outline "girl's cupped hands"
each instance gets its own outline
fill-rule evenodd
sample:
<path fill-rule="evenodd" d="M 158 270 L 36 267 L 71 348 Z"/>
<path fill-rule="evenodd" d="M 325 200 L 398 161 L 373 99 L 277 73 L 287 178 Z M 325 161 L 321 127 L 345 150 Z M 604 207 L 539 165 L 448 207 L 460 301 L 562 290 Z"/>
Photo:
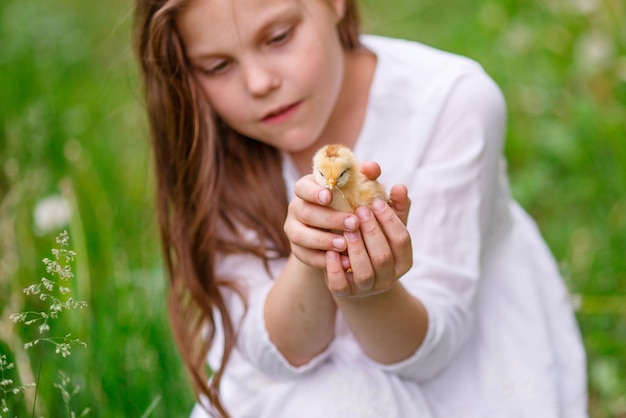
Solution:
<path fill-rule="evenodd" d="M 410 235 L 406 227 L 410 204 L 406 187 L 402 185 L 396 185 L 391 189 L 389 203 L 377 199 L 371 207 L 360 206 L 354 214 L 339 212 L 327 207 L 333 197 L 330 191 L 318 185 L 312 175 L 305 175 L 295 185 L 295 197 L 290 204 L 284 229 L 290 241 L 293 254 L 302 262 L 312 267 L 325 270 L 328 288 L 336 297 L 365 296 L 384 292 L 392 287 L 400 277 L 408 271 L 412 265 L 412 251 Z M 359 169 L 369 178 L 374 179 L 381 175 L 378 164 L 371 162 L 364 162 Z"/>

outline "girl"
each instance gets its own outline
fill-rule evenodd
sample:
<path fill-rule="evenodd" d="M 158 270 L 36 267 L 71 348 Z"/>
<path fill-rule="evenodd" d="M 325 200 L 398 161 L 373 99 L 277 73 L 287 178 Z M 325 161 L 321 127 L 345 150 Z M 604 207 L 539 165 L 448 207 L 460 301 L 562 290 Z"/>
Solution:
<path fill-rule="evenodd" d="M 502 156 L 505 110 L 499 89 L 475 62 L 412 42 L 360 35 L 355 0 L 137 0 L 136 37 L 156 162 L 158 208 L 164 253 L 171 281 L 169 306 L 175 337 L 200 399 L 192 416 L 274 417 L 577 417 L 586 415 L 585 362 L 579 334 L 558 269 L 535 226 L 509 194 Z M 340 143 L 353 149 L 360 160 L 377 160 L 361 167 L 366 175 L 391 186 L 390 203 L 379 200 L 350 214 L 331 210 L 329 192 L 316 184 L 311 173 L 311 159 L 317 149 L 328 143 Z M 207 354 L 212 377 L 207 381 L 204 370 Z"/>

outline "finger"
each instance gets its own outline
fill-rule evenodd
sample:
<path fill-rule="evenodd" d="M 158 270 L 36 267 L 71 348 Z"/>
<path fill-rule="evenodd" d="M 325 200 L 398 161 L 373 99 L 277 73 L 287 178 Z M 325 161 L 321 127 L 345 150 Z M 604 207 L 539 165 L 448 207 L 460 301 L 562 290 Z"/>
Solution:
<path fill-rule="evenodd" d="M 329 289 L 334 295 L 339 297 L 348 296 L 351 294 L 351 286 L 343 267 L 339 253 L 332 251 L 328 251 L 325 258 L 326 262 L 326 269 L 327 285 Z"/>
<path fill-rule="evenodd" d="M 289 216 L 302 223 L 311 227 L 327 230 L 338 231 L 353 230 L 358 228 L 358 219 L 352 214 L 337 211 L 327 207 L 309 203 L 301 199 L 295 198 L 289 206 Z"/>
<path fill-rule="evenodd" d="M 293 213 L 289 213 L 283 227 L 285 233 L 291 244 L 314 250 L 329 250 L 344 251 L 347 245 L 343 236 L 326 229 L 316 227 L 309 224 L 313 221 L 303 221 L 297 218 Z"/>
<path fill-rule="evenodd" d="M 372 161 L 365 161 L 360 164 L 360 169 L 361 173 L 365 175 L 368 179 L 372 180 L 376 180 L 380 176 L 381 172 L 380 166 L 376 163 Z"/>
<path fill-rule="evenodd" d="M 313 250 L 317 250 L 328 251 L 326 250 L 345 251 L 347 248 L 347 244 L 345 238 L 332 232 L 323 231 L 315 228 L 309 228 L 302 226 L 297 226 L 292 227 L 285 225 L 285 232 L 290 242 L 294 245 Z"/>
<path fill-rule="evenodd" d="M 391 251 L 393 255 L 394 263 L 394 268 L 399 275 L 406 273 L 412 264 L 412 251 L 410 234 L 403 222 L 386 202 L 376 199 L 372 205 L 372 211 L 386 237 Z"/>
<path fill-rule="evenodd" d="M 332 193 L 327 189 L 319 185 L 315 180 L 313 174 L 304 176 L 296 182 L 294 189 L 296 196 L 303 200 L 308 202 L 326 206 L 332 201 Z"/>
<path fill-rule="evenodd" d="M 392 187 L 390 191 L 390 204 L 398 216 L 402 221 L 406 225 L 410 208 L 411 202 L 408 196 L 408 191 L 406 186 L 400 184 Z"/>
<path fill-rule="evenodd" d="M 344 271 L 352 271 L 352 268 L 350 260 L 348 256 L 346 255 L 341 255 L 341 260 Z"/>
<path fill-rule="evenodd" d="M 390 277 L 393 273 L 393 267 L 394 261 L 393 256 L 388 239 L 369 207 L 364 206 L 357 208 L 356 213 L 360 222 L 360 231 L 362 235 L 365 247 L 369 256 L 369 260 L 375 275 L 376 281 L 383 280 Z M 348 248 L 351 247 L 349 242 Z"/>
<path fill-rule="evenodd" d="M 348 247 L 347 251 L 352 271 L 352 280 L 357 290 L 362 291 L 366 291 L 370 289 L 374 286 L 375 278 L 374 268 L 373 267 L 366 247 L 361 235 L 360 231 L 348 231 L 344 233 Z"/>

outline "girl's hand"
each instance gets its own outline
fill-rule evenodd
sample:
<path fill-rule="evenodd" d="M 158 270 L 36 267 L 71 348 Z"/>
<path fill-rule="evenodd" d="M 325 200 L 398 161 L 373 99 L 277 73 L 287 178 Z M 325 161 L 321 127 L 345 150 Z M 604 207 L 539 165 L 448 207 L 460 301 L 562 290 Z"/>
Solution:
<path fill-rule="evenodd" d="M 390 289 L 402 275 L 406 273 L 412 266 L 412 254 L 411 239 L 405 224 L 407 220 L 410 204 L 406 187 L 399 185 L 391 189 L 391 207 L 385 202 L 378 200 L 374 202 L 371 209 L 367 207 L 359 207 L 356 212 L 360 222 L 360 229 L 356 231 L 349 231 L 345 233 L 348 246 L 348 263 L 337 251 L 326 251 L 326 261 L 327 283 L 329 290 L 339 297 L 352 296 L 366 296 L 384 292 Z M 345 265 L 351 266 L 351 272 L 346 271 Z"/>
<path fill-rule="evenodd" d="M 365 207 L 357 209 L 361 225 L 360 231 L 345 234 L 348 239 L 348 258 L 335 252 L 326 252 L 328 288 L 337 296 L 362 296 L 384 292 L 412 267 L 412 250 L 410 236 L 406 228 L 410 206 L 407 188 L 403 185 L 396 185 L 390 189 L 390 206 L 379 200 L 372 211 Z M 362 173 L 372 180 L 377 179 L 381 173 L 380 166 L 374 162 L 363 162 L 360 168 Z M 347 267 L 351 267 L 352 272 L 347 272 Z"/>
<path fill-rule="evenodd" d="M 408 191 L 404 185 L 394 185 L 390 191 L 390 201 L 391 206 L 402 221 L 406 226 L 410 205 L 410 201 L 408 198 Z M 360 170 L 365 176 L 371 180 L 375 180 L 380 176 L 381 172 L 380 166 L 376 163 L 371 161 L 366 161 L 361 163 Z"/>
<path fill-rule="evenodd" d="M 403 185 L 394 185 L 390 191 L 389 206 L 381 201 L 376 202 L 373 212 L 364 207 L 357 210 L 357 214 L 361 220 L 361 230 L 354 234 L 345 234 L 348 239 L 349 257 L 340 256 L 340 261 L 344 272 L 336 270 L 338 266 L 334 264 L 335 274 L 331 276 L 328 270 L 331 266 L 327 261 L 327 275 L 341 291 L 335 293 L 329 281 L 329 287 L 337 296 L 346 295 L 362 296 L 383 292 L 389 288 L 404 274 L 412 267 L 412 250 L 410 236 L 405 226 L 408 220 L 410 205 L 407 188 Z M 380 167 L 377 163 L 368 161 L 361 164 L 361 172 L 370 179 L 374 180 L 378 178 L 381 172 Z M 369 265 L 364 255 L 369 255 L 371 250 L 375 254 L 388 254 L 394 259 L 391 263 L 391 276 L 385 274 L 385 270 L 389 271 L 389 264 L 386 269 L 384 264 L 389 263 L 388 256 L 371 257 Z M 335 255 L 327 254 L 331 259 L 335 259 Z M 361 265 L 352 267 L 353 262 Z M 351 268 L 352 272 L 347 272 L 347 267 Z M 378 221 L 374 221 L 373 213 Z M 398 218 L 393 217 L 393 211 Z M 393 236 L 393 240 L 386 239 Z M 355 258 L 350 254 L 356 254 Z"/>
<path fill-rule="evenodd" d="M 307 175 L 298 180 L 295 186 L 295 192 L 296 196 L 289 204 L 287 217 L 284 226 L 284 230 L 291 243 L 291 251 L 301 262 L 312 267 L 324 270 L 326 266 L 325 253 L 329 251 L 341 252 L 347 249 L 346 239 L 342 235 L 343 231 L 356 231 L 359 226 L 358 218 L 353 214 L 339 212 L 326 206 L 331 202 L 332 196 L 331 192 L 317 184 L 312 175 Z"/>
<path fill-rule="evenodd" d="M 312 175 L 307 175 L 299 179 L 295 186 L 295 196 L 288 208 L 288 213 L 284 226 L 284 230 L 291 243 L 292 253 L 301 261 L 309 266 L 326 270 L 326 251 L 334 251 L 339 253 L 347 250 L 347 244 L 342 232 L 347 231 L 357 232 L 359 227 L 359 221 L 356 215 L 336 211 L 325 206 L 331 203 L 332 194 L 326 189 L 317 184 Z M 410 204 L 405 186 L 394 186 L 390 192 L 391 205 L 401 221 L 406 224 Z M 381 171 L 379 165 L 373 162 L 363 162 L 360 168 L 362 173 L 373 180 L 379 177 Z M 349 257 L 343 256 L 343 266 L 344 270 L 350 267 Z"/>

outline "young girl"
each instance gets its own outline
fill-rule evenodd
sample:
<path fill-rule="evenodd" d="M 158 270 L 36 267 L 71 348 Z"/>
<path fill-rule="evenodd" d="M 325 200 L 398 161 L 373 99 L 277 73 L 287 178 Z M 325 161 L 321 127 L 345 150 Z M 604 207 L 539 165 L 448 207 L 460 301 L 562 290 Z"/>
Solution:
<path fill-rule="evenodd" d="M 576 417 L 586 416 L 585 358 L 578 330 L 559 272 L 535 225 L 510 196 L 502 154 L 506 110 L 499 90 L 476 62 L 411 42 L 360 35 L 355 0 L 137 0 L 136 37 L 156 162 L 158 208 L 164 253 L 171 280 L 169 306 L 175 337 L 200 399 L 192 416 L 275 417 Z M 351 147 L 363 163 L 362 172 L 390 186 L 390 203 L 380 200 L 349 214 L 330 209 L 331 193 L 316 184 L 311 173 L 311 158 L 321 146 L 336 142 Z M 204 369 L 207 359 L 212 373 L 208 380 Z"/>

